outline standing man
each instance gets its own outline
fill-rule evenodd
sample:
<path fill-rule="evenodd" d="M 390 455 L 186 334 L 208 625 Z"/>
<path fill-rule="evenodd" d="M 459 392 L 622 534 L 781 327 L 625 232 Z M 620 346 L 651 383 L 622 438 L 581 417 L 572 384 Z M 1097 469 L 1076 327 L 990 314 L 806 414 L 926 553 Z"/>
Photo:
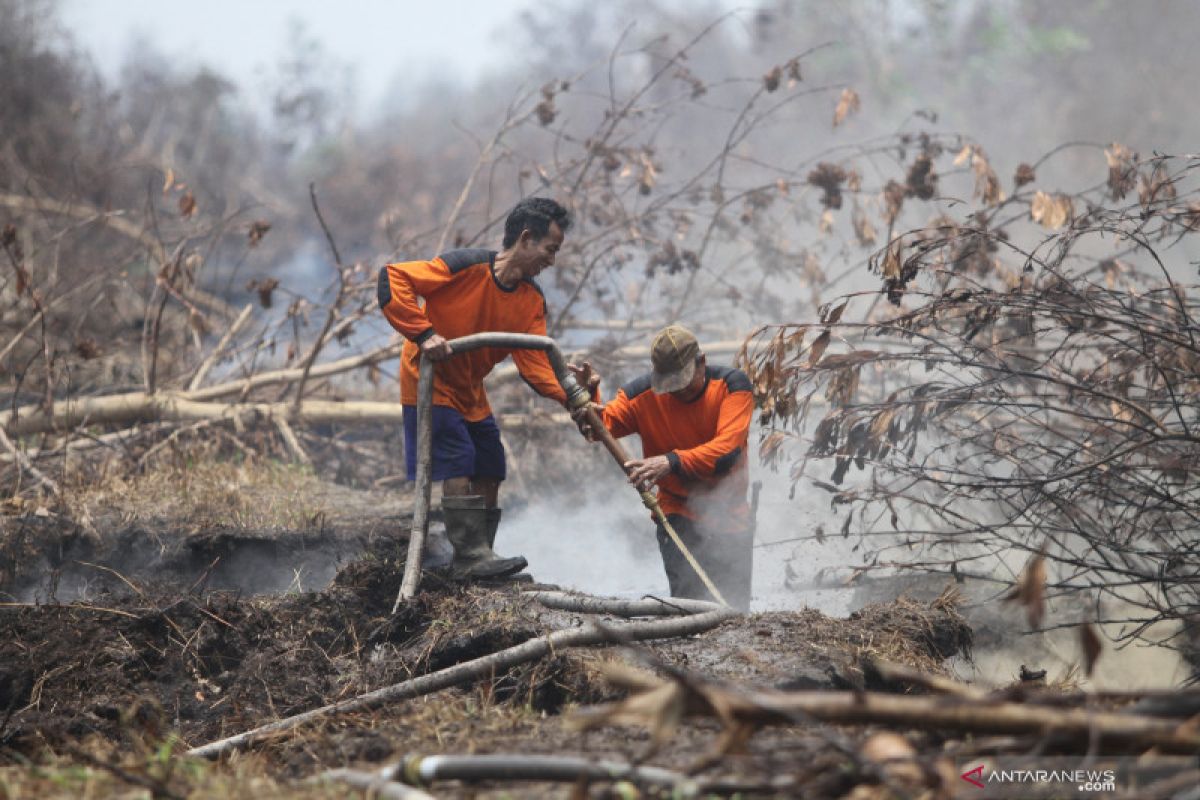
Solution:
<path fill-rule="evenodd" d="M 616 438 L 639 433 L 644 456 L 624 464 L 630 482 L 641 491 L 657 485 L 657 499 L 668 521 L 732 607 L 747 611 L 751 597 L 752 547 L 752 520 L 748 501 L 748 440 L 753 408 L 752 386 L 745 372 L 729 367 L 708 365 L 695 336 L 682 326 L 672 324 L 655 335 L 651 347 L 652 371 L 620 388 L 616 396 L 599 413 L 606 428 Z M 658 526 L 657 537 L 672 597 L 715 600 L 662 526 Z M 587 363 L 573 370 L 580 384 L 594 390 L 600 380 Z"/>
<path fill-rule="evenodd" d="M 432 480 L 442 481 L 442 506 L 447 536 L 455 550 L 451 574 L 466 579 L 506 577 L 526 568 L 525 557 L 501 558 L 492 550 L 501 514 L 498 504 L 499 485 L 506 475 L 505 457 L 498 428 L 483 387 L 483 378 L 510 353 L 522 377 L 540 394 L 564 404 L 567 400 L 543 351 L 482 348 L 452 357 L 448 340 L 482 332 L 513 332 L 546 336 L 546 302 L 534 278 L 553 263 L 571 222 L 568 210 L 550 198 L 528 198 L 518 203 L 507 216 L 501 250 L 455 249 L 428 261 L 389 263 L 379 271 L 378 298 L 385 317 L 408 340 L 402 352 L 400 377 L 408 479 L 416 479 L 416 410 L 419 362 L 422 353 L 436 362 L 433 396 Z"/>

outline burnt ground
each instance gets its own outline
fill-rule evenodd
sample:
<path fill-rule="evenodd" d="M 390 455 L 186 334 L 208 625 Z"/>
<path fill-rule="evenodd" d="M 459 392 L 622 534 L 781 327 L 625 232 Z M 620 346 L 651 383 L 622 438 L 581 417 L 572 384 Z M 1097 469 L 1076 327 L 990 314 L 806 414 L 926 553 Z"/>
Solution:
<path fill-rule="evenodd" d="M 583 734 L 568 725 L 571 709 L 624 696 L 606 685 L 596 666 L 602 659 L 631 657 L 610 647 L 568 650 L 476 683 L 364 713 L 334 717 L 267 742 L 202 773 L 172 770 L 166 778 L 147 765 L 179 751 L 297 713 L 478 657 L 580 621 L 579 615 L 545 609 L 513 587 L 460 586 L 429 574 L 416 601 L 390 614 L 401 576 L 403 502 L 384 510 L 369 497 L 355 504 L 348 494 L 336 506 L 346 511 L 300 531 L 146 529 L 135 526 L 86 533 L 43 514 L 4 518 L 6 570 L 0 590 L 8 595 L 0 611 L 0 797 L 77 791 L 68 779 L 26 785 L 3 770 L 85 764 L 124 765 L 115 789 L 142 775 L 158 775 L 145 791 L 205 796 L 205 781 L 270 779 L 275 792 L 305 797 L 302 779 L 336 766 L 378 767 L 410 753 L 525 752 L 635 758 L 645 751 L 649 735 L 641 728 L 603 728 Z M 862 669 L 862 656 L 871 654 L 936 672 L 944 660 L 969 649 L 971 633 L 951 603 L 923 603 L 900 598 L 837 621 L 812 610 L 765 613 L 734 619 L 705 634 L 642 645 L 650 657 L 700 675 L 750 686 L 893 689 Z M 823 726 L 769 727 L 752 738 L 746 754 L 726 757 L 716 769 L 722 774 L 773 776 L 805 774 L 808 797 L 840 797 L 879 779 L 846 758 L 843 741 Z M 708 752 L 717 733 L 715 722 L 688 722 L 651 763 L 681 769 Z M 302 579 L 289 586 L 274 574 L 330 558 L 343 562 L 327 587 Z M 569 788 L 529 785 L 486 788 L 478 796 L 570 796 Z M 453 785 L 435 790 L 439 797 L 470 796 L 476 791 Z"/>

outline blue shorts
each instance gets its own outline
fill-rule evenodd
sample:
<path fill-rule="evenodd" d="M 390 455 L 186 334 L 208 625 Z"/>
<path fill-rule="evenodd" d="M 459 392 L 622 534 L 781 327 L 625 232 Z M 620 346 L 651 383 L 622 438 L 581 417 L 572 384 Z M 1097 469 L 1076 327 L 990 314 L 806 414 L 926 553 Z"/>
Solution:
<path fill-rule="evenodd" d="M 432 441 L 432 480 L 437 481 L 460 477 L 504 480 L 506 476 L 506 461 L 498 427 L 493 415 L 476 422 L 469 422 L 454 408 L 434 405 L 432 409 L 433 424 Z M 405 405 L 403 410 L 405 454 L 408 480 L 416 480 L 417 411 L 415 406 Z"/>

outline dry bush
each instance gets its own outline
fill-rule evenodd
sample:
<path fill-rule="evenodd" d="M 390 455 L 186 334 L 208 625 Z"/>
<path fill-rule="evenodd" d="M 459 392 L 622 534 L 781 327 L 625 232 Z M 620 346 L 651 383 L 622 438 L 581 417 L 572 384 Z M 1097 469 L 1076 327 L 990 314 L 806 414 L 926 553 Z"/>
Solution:
<path fill-rule="evenodd" d="M 1118 144 L 1106 149 L 1109 179 L 1084 193 L 1051 195 L 1020 183 L 1008 199 L 994 192 L 978 149 L 958 154 L 972 169 L 980 205 L 894 236 L 870 261 L 893 308 L 885 310 L 871 292 L 831 301 L 818 323 L 765 327 L 744 352 L 758 394 L 765 434 L 763 453 L 770 460 L 791 462 L 792 478 L 820 489 L 846 515 L 840 534 L 862 537 L 862 571 L 907 566 L 950 572 L 988 570 L 999 559 L 1035 629 L 1046 597 L 1083 591 L 1099 622 L 1117 623 L 1118 642 L 1145 637 L 1195 654 L 1196 485 L 1191 479 L 1198 456 L 1194 404 L 1198 365 L 1195 286 L 1182 283 L 1184 240 L 1198 228 L 1194 157 L 1139 159 Z M 1149 627 L 1163 620 L 1176 623 L 1165 636 Z M 1034 569 L 1044 558 L 1054 569 Z M 1133 203 L 1121 202 L 1141 186 Z"/>

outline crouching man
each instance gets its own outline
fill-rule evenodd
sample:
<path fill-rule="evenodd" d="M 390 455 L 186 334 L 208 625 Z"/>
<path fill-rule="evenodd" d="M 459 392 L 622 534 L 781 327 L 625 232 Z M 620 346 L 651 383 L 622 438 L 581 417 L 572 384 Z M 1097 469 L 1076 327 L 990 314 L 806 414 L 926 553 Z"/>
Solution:
<path fill-rule="evenodd" d="M 695 336 L 684 327 L 672 324 L 655 335 L 651 347 L 652 371 L 628 383 L 599 412 L 604 425 L 615 438 L 639 433 L 644 455 L 624 464 L 631 483 L 641 491 L 656 485 L 658 501 L 668 521 L 732 607 L 747 611 L 751 600 L 752 547 L 752 520 L 748 501 L 748 441 L 753 408 L 751 384 L 745 373 L 731 367 L 708 365 Z M 673 597 L 716 600 L 660 524 L 656 536 Z M 600 379 L 587 363 L 573 371 L 581 384 L 595 390 Z M 573 415 L 587 434 L 582 414 Z"/>

